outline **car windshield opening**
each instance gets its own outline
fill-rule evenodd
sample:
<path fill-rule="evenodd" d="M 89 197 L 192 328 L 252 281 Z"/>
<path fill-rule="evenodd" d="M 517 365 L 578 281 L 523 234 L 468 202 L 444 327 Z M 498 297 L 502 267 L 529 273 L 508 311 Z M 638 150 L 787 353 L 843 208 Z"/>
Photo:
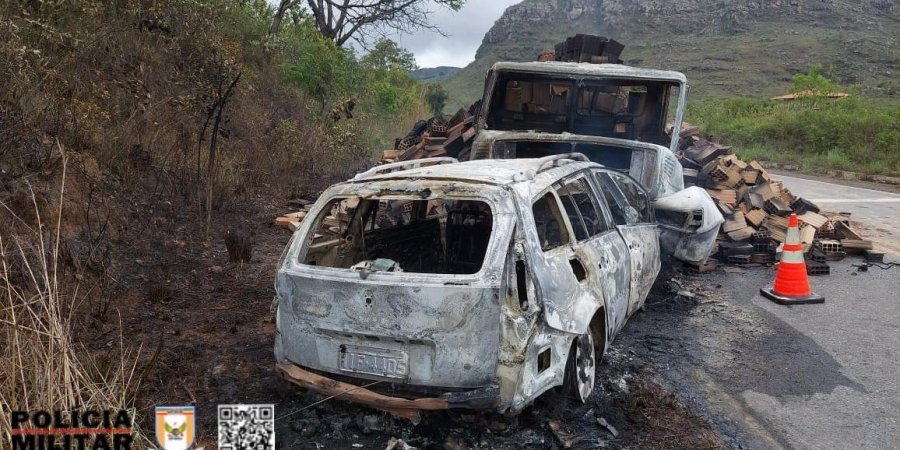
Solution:
<path fill-rule="evenodd" d="M 472 274 L 480 272 L 493 230 L 493 214 L 490 206 L 484 201 L 464 199 L 384 199 L 355 197 L 333 199 L 316 219 L 308 237 L 305 251 L 300 254 L 302 264 L 342 269 L 354 269 L 363 272 L 398 272 L 444 274 Z"/>
<path fill-rule="evenodd" d="M 643 152 L 619 146 L 579 142 L 541 141 L 524 141 L 498 141 L 494 146 L 494 157 L 501 159 L 530 158 L 540 158 L 545 156 L 572 153 L 581 153 L 585 155 L 592 161 L 628 174 L 633 167 L 640 169 L 643 164 Z"/>
<path fill-rule="evenodd" d="M 504 159 L 529 158 L 539 158 L 551 155 L 570 153 L 581 153 L 585 155 L 592 161 L 614 170 L 627 174 L 648 186 L 652 186 L 656 159 L 653 153 L 621 146 L 578 141 L 574 140 L 567 141 L 553 140 L 498 140 L 492 147 L 493 158 Z"/>
<path fill-rule="evenodd" d="M 647 142 L 668 146 L 670 140 L 664 131 L 670 108 L 675 108 L 678 104 L 671 105 L 679 90 L 677 83 L 663 81 L 605 78 L 580 79 L 550 78 L 545 75 L 513 72 L 502 72 L 497 75 L 487 112 L 486 123 L 489 129 L 509 131 L 525 131 L 530 130 L 552 133 L 569 132 L 575 134 L 609 137 Z"/>

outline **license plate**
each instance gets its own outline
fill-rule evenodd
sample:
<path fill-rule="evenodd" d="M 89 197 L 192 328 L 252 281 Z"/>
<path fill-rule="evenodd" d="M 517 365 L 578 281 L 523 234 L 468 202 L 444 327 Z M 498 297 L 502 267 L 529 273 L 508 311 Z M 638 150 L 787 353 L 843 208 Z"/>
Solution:
<path fill-rule="evenodd" d="M 339 367 L 342 371 L 380 376 L 390 378 L 405 378 L 408 373 L 408 356 L 407 352 L 367 347 L 343 345 L 339 354 Z"/>

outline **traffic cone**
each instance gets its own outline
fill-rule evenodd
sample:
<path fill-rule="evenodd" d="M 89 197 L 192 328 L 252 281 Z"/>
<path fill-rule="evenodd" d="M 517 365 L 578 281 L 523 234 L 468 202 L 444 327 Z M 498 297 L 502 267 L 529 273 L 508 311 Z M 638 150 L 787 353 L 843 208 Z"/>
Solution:
<path fill-rule="evenodd" d="M 791 214 L 789 221 L 789 227 L 787 232 L 780 263 L 778 264 L 777 271 L 773 287 L 769 289 L 760 289 L 762 295 L 779 304 L 785 305 L 808 304 L 824 303 L 825 299 L 811 291 L 801 242 L 797 214 Z"/>

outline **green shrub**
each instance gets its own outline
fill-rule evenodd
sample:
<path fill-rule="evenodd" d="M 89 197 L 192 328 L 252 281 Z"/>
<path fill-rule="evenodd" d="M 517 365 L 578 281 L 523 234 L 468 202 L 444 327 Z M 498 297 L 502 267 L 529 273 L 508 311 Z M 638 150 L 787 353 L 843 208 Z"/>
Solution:
<path fill-rule="evenodd" d="M 736 148 L 739 153 L 781 161 L 797 162 L 809 169 L 837 169 L 856 170 L 871 173 L 900 173 L 900 104 L 894 99 L 874 99 L 854 95 L 842 100 L 807 98 L 789 102 L 745 98 L 711 99 L 689 105 L 687 119 Z"/>

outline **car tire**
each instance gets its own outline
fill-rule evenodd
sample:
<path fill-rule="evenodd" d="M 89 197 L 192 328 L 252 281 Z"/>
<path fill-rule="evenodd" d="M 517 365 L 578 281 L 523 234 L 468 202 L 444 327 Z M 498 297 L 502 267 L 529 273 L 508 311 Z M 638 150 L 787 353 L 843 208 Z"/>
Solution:
<path fill-rule="evenodd" d="M 593 392 L 596 378 L 597 354 L 591 333 L 588 332 L 574 339 L 567 362 L 565 375 L 564 390 L 569 397 L 583 404 L 587 403 Z"/>

